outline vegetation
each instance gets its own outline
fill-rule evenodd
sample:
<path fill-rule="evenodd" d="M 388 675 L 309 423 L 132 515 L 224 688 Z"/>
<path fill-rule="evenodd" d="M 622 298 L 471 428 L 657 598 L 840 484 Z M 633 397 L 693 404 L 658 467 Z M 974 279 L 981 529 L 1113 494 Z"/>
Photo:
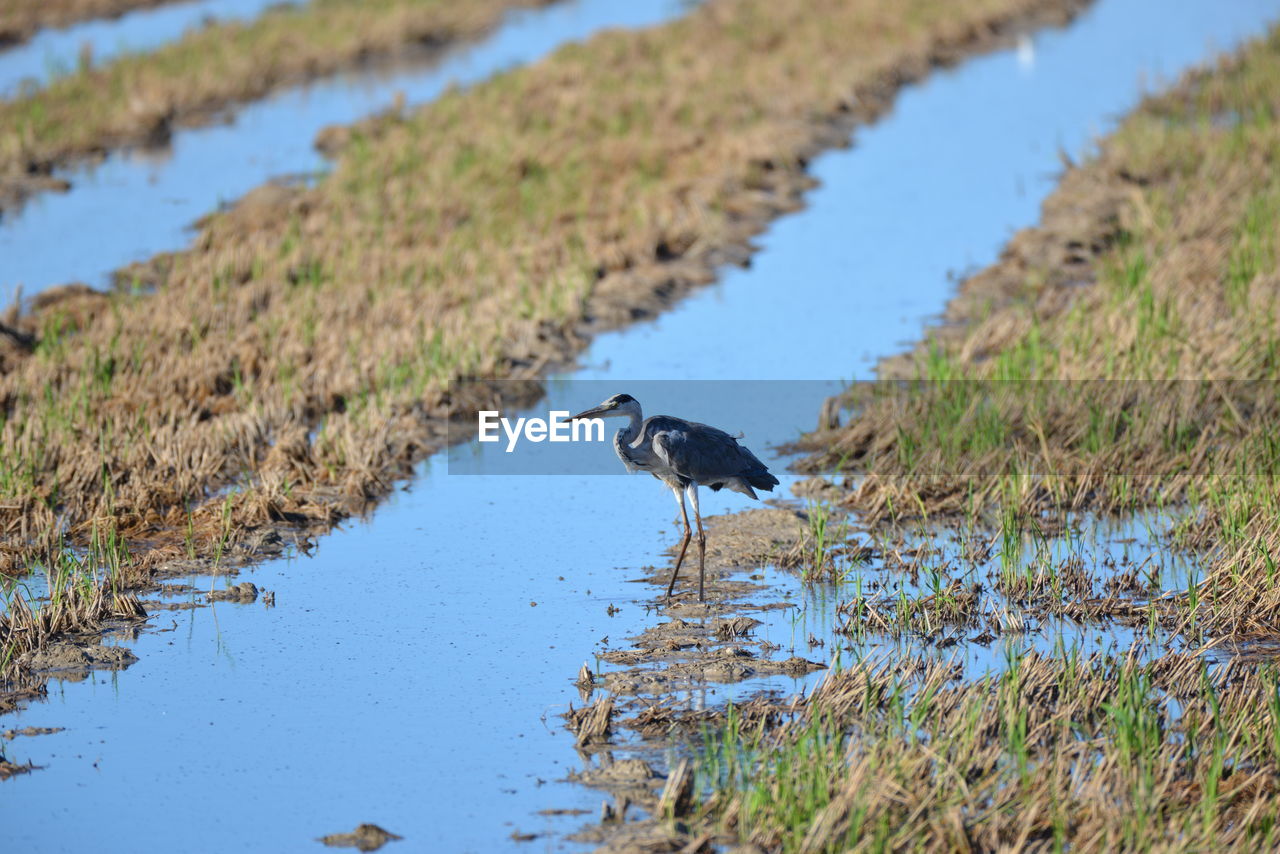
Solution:
<path fill-rule="evenodd" d="M 50 641 L 59 638 L 99 634 L 109 621 L 136 620 L 147 615 L 137 596 L 125 590 L 129 586 L 130 560 L 127 547 L 116 533 L 94 531 L 86 550 L 61 548 L 49 555 L 41 567 L 44 571 L 43 588 L 37 597 L 17 584 L 5 584 L 4 606 L 0 614 L 0 678 L 6 681 L 22 674 L 23 656 L 40 650 Z"/>
<path fill-rule="evenodd" d="M 1273 668 L 1210 667 L 1196 655 L 1169 655 L 1145 664 L 1124 657 L 1080 656 L 1057 660 L 1031 653 L 1014 653 L 1003 672 L 974 682 L 957 682 L 950 667 L 930 660 L 896 660 L 852 667 L 830 674 L 799 716 L 776 728 L 744 727 L 731 712 L 725 725 L 708 731 L 696 764 L 702 798 L 683 816 L 690 837 L 707 832 L 726 842 L 739 840 L 780 852 L 923 850 L 1270 850 L 1276 846 L 1280 811 L 1280 680 Z"/>
<path fill-rule="evenodd" d="M 203 121 L 232 104 L 260 97 L 274 88 L 360 64 L 392 59 L 475 36 L 493 26 L 504 12 L 514 7 L 538 5 L 549 0 L 470 0 L 464 4 L 442 0 L 312 0 L 306 4 L 274 7 L 251 21 L 225 21 L 195 30 L 153 52 L 122 56 L 99 67 L 88 64 L 32 94 L 0 104 L 0 182 L 10 186 L 19 198 L 23 193 L 23 176 L 33 175 L 36 182 L 54 166 L 113 147 L 166 143 L 173 125 Z"/>

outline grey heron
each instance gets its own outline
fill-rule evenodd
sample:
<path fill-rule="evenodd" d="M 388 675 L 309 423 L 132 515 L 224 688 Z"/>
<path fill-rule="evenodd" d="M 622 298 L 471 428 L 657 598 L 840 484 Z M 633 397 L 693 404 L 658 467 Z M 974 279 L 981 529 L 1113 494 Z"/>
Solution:
<path fill-rule="evenodd" d="M 616 394 L 594 407 L 572 416 L 570 420 L 618 417 L 628 418 L 628 423 L 616 433 L 613 441 L 615 452 L 628 471 L 647 471 L 671 489 L 679 506 L 684 527 L 684 536 L 667 591 L 670 598 L 692 536 L 685 501 L 686 494 L 694 510 L 698 533 L 699 565 L 699 601 L 705 601 L 705 536 L 700 515 L 698 486 L 706 486 L 715 491 L 726 488 L 758 500 L 754 489 L 771 490 L 780 482 L 757 457 L 728 433 L 708 425 L 664 415 L 644 417 L 640 403 L 629 394 Z"/>

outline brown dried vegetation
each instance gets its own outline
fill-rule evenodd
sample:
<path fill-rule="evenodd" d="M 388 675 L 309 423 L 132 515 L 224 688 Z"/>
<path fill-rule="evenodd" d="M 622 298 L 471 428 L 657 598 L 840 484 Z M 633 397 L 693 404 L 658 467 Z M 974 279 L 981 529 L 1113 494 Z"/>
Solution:
<path fill-rule="evenodd" d="M 831 673 L 796 718 L 768 732 L 752 732 L 732 720 L 700 759 L 701 784 L 709 794 L 685 816 L 689 836 L 712 829 L 722 842 L 743 841 L 770 851 L 807 852 L 912 848 L 958 850 L 1105 850 L 1147 848 L 1189 850 L 1260 850 L 1275 845 L 1280 806 L 1280 722 L 1276 674 L 1234 664 L 1211 668 L 1195 656 L 1168 655 L 1149 663 L 1098 656 L 1064 661 L 1029 653 L 1013 662 L 1006 672 L 971 683 L 957 682 L 950 666 L 927 660 L 895 660 L 867 664 Z"/>
<path fill-rule="evenodd" d="M 121 56 L 96 68 L 88 65 L 38 91 L 0 105 L 0 207 L 16 203 L 29 193 L 59 185 L 49 174 L 54 167 L 116 147 L 166 145 L 174 127 L 205 122 L 232 105 L 263 96 L 271 90 L 355 66 L 434 56 L 432 52 L 450 43 L 475 37 L 494 26 L 507 9 L 545 4 L 551 0 L 469 0 L 463 4 L 446 0 L 314 0 L 308 3 L 269 9 L 255 20 L 220 22 L 188 33 L 182 38 L 148 53 Z"/>

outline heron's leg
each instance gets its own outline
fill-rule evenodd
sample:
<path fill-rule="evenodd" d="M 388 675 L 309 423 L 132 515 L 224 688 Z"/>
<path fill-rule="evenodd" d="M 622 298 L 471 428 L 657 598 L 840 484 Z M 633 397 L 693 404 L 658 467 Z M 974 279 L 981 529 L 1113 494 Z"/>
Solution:
<path fill-rule="evenodd" d="M 678 487 L 673 489 L 673 494 L 680 508 L 684 526 L 684 535 L 677 561 L 670 580 L 667 592 L 667 598 L 671 596 L 688 546 L 692 536 L 691 529 L 686 510 L 683 491 Z"/>
<path fill-rule="evenodd" d="M 699 542 L 699 602 L 705 602 L 705 547 L 706 537 L 701 521 L 698 494 L 698 487 L 696 483 L 690 483 L 687 489 L 688 494 L 695 513 Z"/>

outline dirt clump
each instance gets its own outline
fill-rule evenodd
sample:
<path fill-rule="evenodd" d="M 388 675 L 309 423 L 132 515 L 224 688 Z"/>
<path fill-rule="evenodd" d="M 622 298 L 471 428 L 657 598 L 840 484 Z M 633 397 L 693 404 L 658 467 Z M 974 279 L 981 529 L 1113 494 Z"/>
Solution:
<path fill-rule="evenodd" d="M 27 737 L 53 734 L 64 731 L 64 727 L 39 727 L 29 726 L 18 729 L 10 729 L 3 732 L 0 736 L 8 740 L 12 740 L 20 736 L 27 736 Z"/>
<path fill-rule="evenodd" d="M 29 761 L 26 763 L 15 763 L 9 760 L 0 753 L 0 781 L 7 780 L 15 776 L 29 773 L 34 770 L 38 770 L 41 766 L 36 766 Z"/>
<path fill-rule="evenodd" d="M 82 645 L 67 641 L 60 641 L 49 644 L 38 650 L 26 653 L 19 660 L 20 665 L 31 672 L 45 675 L 72 682 L 85 680 L 93 670 L 122 670 L 139 660 L 131 651 L 123 647 L 105 646 L 89 643 Z"/>
<path fill-rule="evenodd" d="M 607 761 L 599 767 L 588 768 L 574 774 L 573 779 L 586 785 L 611 788 L 619 786 L 648 787 L 652 784 L 663 779 L 648 763 L 640 759 L 625 759 L 614 761 Z"/>
<path fill-rule="evenodd" d="M 257 601 L 259 596 L 259 590 L 255 584 L 248 581 L 229 586 L 223 590 L 214 591 L 207 596 L 211 602 L 233 602 L 243 604 L 249 604 Z"/>
<path fill-rule="evenodd" d="M 390 841 L 402 840 L 402 837 L 386 830 L 377 825 L 369 823 L 359 824 L 353 832 L 330 834 L 322 837 L 317 840 L 330 847 L 344 847 L 355 848 L 363 852 L 369 852 L 378 850 Z"/>
<path fill-rule="evenodd" d="M 614 702 L 612 697 L 606 697 L 589 706 L 576 710 L 571 706 L 569 712 L 565 714 L 566 727 L 577 734 L 576 744 L 580 747 L 608 741 L 612 731 L 612 719 L 614 712 Z"/>

